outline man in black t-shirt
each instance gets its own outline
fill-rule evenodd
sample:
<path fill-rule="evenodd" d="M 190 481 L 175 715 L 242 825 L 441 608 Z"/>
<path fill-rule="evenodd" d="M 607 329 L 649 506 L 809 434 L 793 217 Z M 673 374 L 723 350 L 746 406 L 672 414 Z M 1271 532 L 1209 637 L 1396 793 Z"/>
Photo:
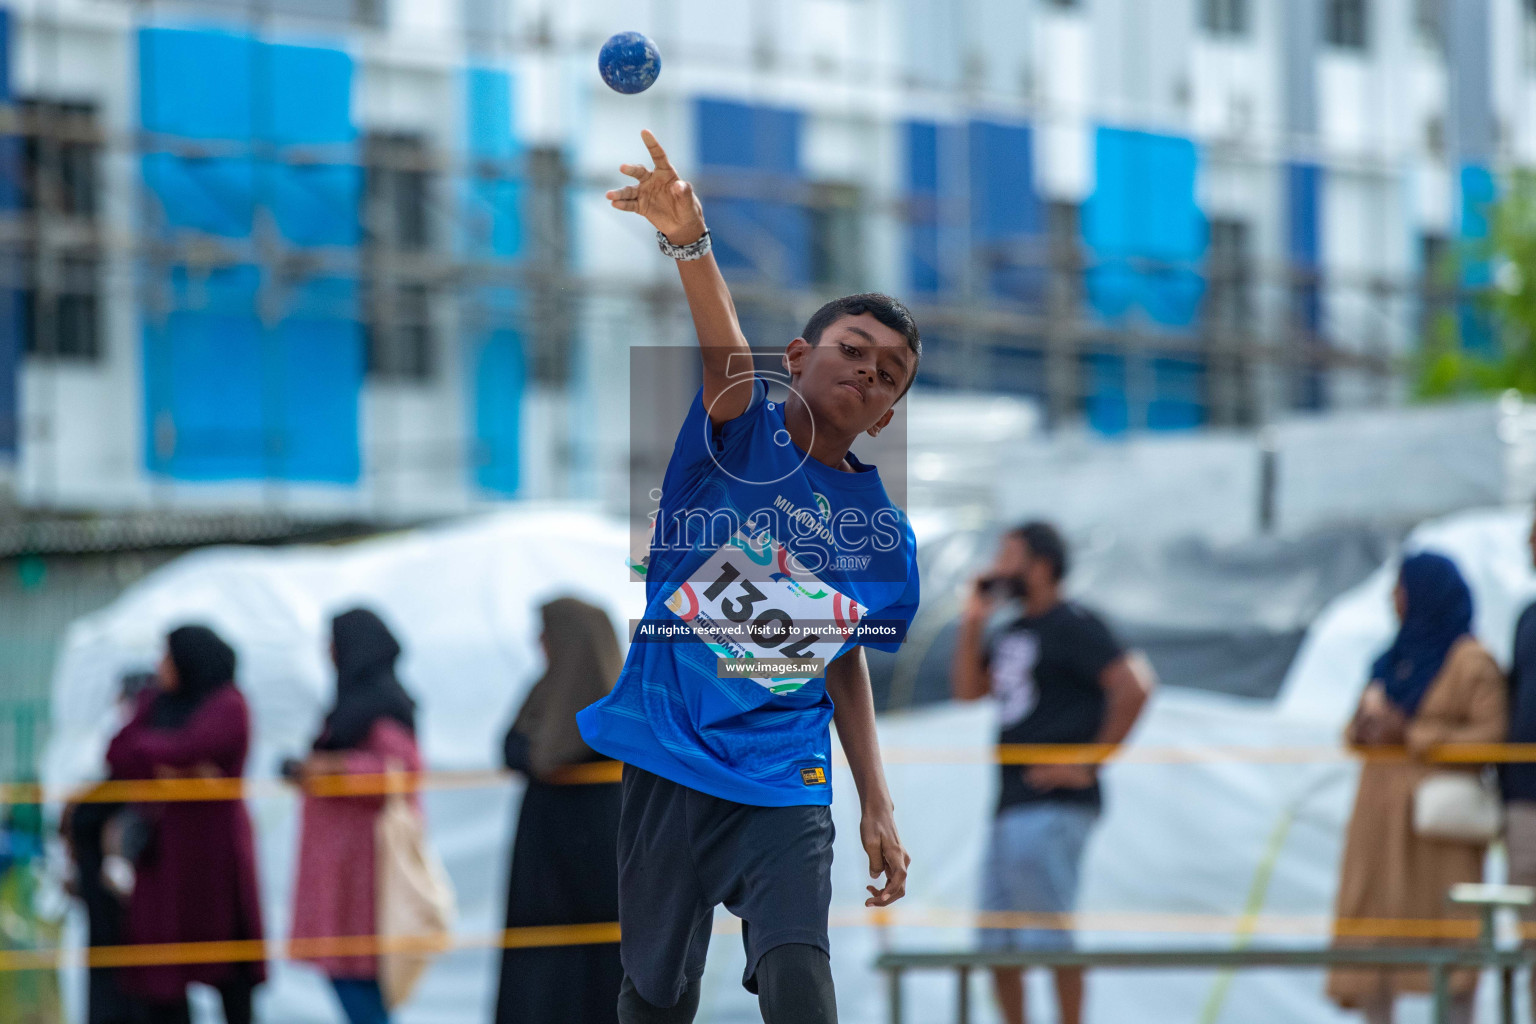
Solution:
<path fill-rule="evenodd" d="M 999 745 L 1117 745 L 1129 734 L 1156 682 L 1149 666 L 1138 654 L 1125 651 L 1098 617 L 1061 597 L 1060 588 L 1068 566 L 1067 548 L 1059 532 L 1049 524 L 1034 521 L 1005 534 L 991 570 L 976 580 L 963 611 L 951 675 L 952 691 L 959 701 L 994 696 L 1000 719 Z M 982 948 L 990 950 L 1063 949 L 1071 947 L 1068 915 L 1074 910 L 1082 852 L 1102 804 L 1096 764 L 1006 764 L 1002 764 L 999 801 L 984 871 Z M 1061 1024 L 1081 1024 L 1084 978 L 1081 969 L 1057 969 L 1055 983 Z M 996 998 L 1007 1024 L 1024 1024 L 1023 978 L 1019 970 L 994 970 Z M 1008 600 L 1022 602 L 1022 613 L 987 636 L 986 625 Z"/>

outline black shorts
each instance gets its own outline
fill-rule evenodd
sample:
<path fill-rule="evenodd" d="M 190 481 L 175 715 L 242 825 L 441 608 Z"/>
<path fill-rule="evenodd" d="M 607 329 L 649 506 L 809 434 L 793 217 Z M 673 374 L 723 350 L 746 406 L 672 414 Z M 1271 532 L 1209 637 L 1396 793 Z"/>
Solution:
<path fill-rule="evenodd" d="M 623 798 L 618 837 L 620 946 L 623 968 L 642 998 L 660 1008 L 675 1005 L 688 985 L 703 974 L 715 906 L 722 903 L 741 920 L 747 962 L 742 984 L 754 993 L 756 967 L 763 954 L 780 945 L 802 942 L 829 952 L 828 929 L 834 830 L 829 806 L 757 807 L 713 797 L 626 764 L 623 770 Z"/>

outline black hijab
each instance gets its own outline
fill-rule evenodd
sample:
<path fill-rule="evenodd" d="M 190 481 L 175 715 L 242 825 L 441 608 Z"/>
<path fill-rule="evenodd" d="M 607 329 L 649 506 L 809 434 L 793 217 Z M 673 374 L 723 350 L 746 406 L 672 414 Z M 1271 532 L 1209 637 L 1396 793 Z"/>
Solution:
<path fill-rule="evenodd" d="M 534 774 L 543 777 L 562 766 L 590 761 L 594 756 L 577 727 L 576 713 L 611 692 L 624 663 L 612 621 L 603 609 L 572 597 L 560 597 L 541 606 L 544 645 L 547 651 L 547 671 L 533 686 L 511 730 L 527 739 L 528 759 Z"/>
<path fill-rule="evenodd" d="M 363 746 L 376 720 L 388 718 L 415 734 L 415 703 L 396 679 L 394 665 L 401 652 L 399 644 L 383 621 L 373 611 L 357 608 L 336 616 L 332 623 L 332 641 L 337 671 L 336 701 L 314 746 L 316 750 L 347 750 Z"/>
<path fill-rule="evenodd" d="M 182 727 L 205 701 L 224 686 L 233 684 L 236 666 L 235 651 L 211 629 L 200 625 L 185 625 L 169 633 L 167 642 L 168 652 L 177 672 L 178 682 L 176 690 L 160 692 L 150 709 L 150 724 L 157 728 L 173 729 Z"/>

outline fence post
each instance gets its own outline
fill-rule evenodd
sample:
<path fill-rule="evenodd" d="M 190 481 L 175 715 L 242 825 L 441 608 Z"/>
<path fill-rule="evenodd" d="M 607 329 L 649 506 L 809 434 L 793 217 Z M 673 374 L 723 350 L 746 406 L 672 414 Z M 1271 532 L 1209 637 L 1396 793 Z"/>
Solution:
<path fill-rule="evenodd" d="M 891 1024 L 902 1024 L 903 1016 L 901 979 L 903 971 L 900 967 L 894 967 L 889 970 L 888 977 L 888 997 L 890 1008 L 890 1018 Z"/>
<path fill-rule="evenodd" d="M 1450 991 L 1448 970 L 1445 961 L 1436 961 L 1431 966 L 1432 992 L 1432 1024 L 1449 1024 Z"/>
<path fill-rule="evenodd" d="M 960 965 L 958 969 L 957 1024 L 970 1024 L 970 1009 L 969 988 L 970 967 L 966 965 Z"/>

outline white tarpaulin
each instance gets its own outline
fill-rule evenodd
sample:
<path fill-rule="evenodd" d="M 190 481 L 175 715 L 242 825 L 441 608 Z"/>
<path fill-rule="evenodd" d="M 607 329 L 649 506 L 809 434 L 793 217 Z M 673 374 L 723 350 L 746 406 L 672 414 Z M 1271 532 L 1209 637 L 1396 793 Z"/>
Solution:
<path fill-rule="evenodd" d="M 58 784 L 93 777 L 114 718 L 110 696 L 121 673 L 152 664 L 166 629 L 184 621 L 208 622 L 232 640 L 241 655 L 240 682 L 255 711 L 256 741 L 249 772 L 263 778 L 308 743 L 326 700 L 325 629 L 331 614 L 359 602 L 377 609 L 398 632 L 407 651 L 400 675 L 420 701 L 425 755 L 436 770 L 494 765 L 501 734 L 538 669 L 536 605 L 560 593 L 579 593 L 606 606 L 619 623 L 641 613 L 642 589 L 625 578 L 625 526 L 578 509 L 513 510 L 456 525 L 332 547 L 209 550 L 179 559 L 71 627 L 58 663 L 46 780 Z M 1106 813 L 1089 851 L 1082 897 L 1086 945 L 1231 945 L 1244 934 L 1244 914 L 1258 915 L 1254 942 L 1319 943 L 1324 937 L 1354 770 L 1336 755 L 1303 764 L 1268 764 L 1227 756 L 1190 763 L 1124 763 L 1108 768 Z M 881 720 L 899 822 L 914 859 L 909 895 L 879 928 L 862 908 L 865 859 L 858 845 L 858 804 L 845 770 L 835 775 L 834 962 L 844 1024 L 872 1024 L 885 1018 L 884 987 L 869 966 L 879 948 L 964 948 L 997 771 L 980 760 L 993 735 L 989 707 L 942 705 Z M 1330 605 L 1311 632 L 1274 704 L 1169 688 L 1159 695 L 1132 744 L 1143 751 L 1234 747 L 1331 749 L 1370 660 L 1390 637 L 1386 569 Z M 1097 1022 L 1311 1022 L 1349 1019 L 1325 1006 L 1318 973 L 1265 971 L 1224 979 L 1212 972 L 1098 973 L 1090 980 L 1090 1019 Z M 486 936 L 499 927 L 516 785 L 490 790 L 433 792 L 427 802 L 431 831 L 459 891 L 465 936 Z M 1445 551 L 1462 563 L 1478 599 L 1478 629 L 1502 659 L 1515 613 L 1536 591 L 1523 545 L 1524 512 L 1465 514 L 1424 526 L 1411 542 Z M 399 1019 L 405 1024 L 466 1024 L 490 1019 L 495 953 L 472 948 L 443 957 Z M 294 802 L 289 796 L 254 800 L 270 936 L 284 936 L 295 839 Z M 761 1019 L 739 982 L 743 954 L 722 910 L 707 975 L 701 1021 L 743 1024 Z M 317 974 L 282 964 L 259 998 L 262 1020 L 293 1024 L 341 1019 Z M 908 1020 L 948 1020 L 955 999 L 951 977 L 916 977 L 908 981 Z M 935 747 L 959 753 L 958 763 L 933 763 Z"/>

